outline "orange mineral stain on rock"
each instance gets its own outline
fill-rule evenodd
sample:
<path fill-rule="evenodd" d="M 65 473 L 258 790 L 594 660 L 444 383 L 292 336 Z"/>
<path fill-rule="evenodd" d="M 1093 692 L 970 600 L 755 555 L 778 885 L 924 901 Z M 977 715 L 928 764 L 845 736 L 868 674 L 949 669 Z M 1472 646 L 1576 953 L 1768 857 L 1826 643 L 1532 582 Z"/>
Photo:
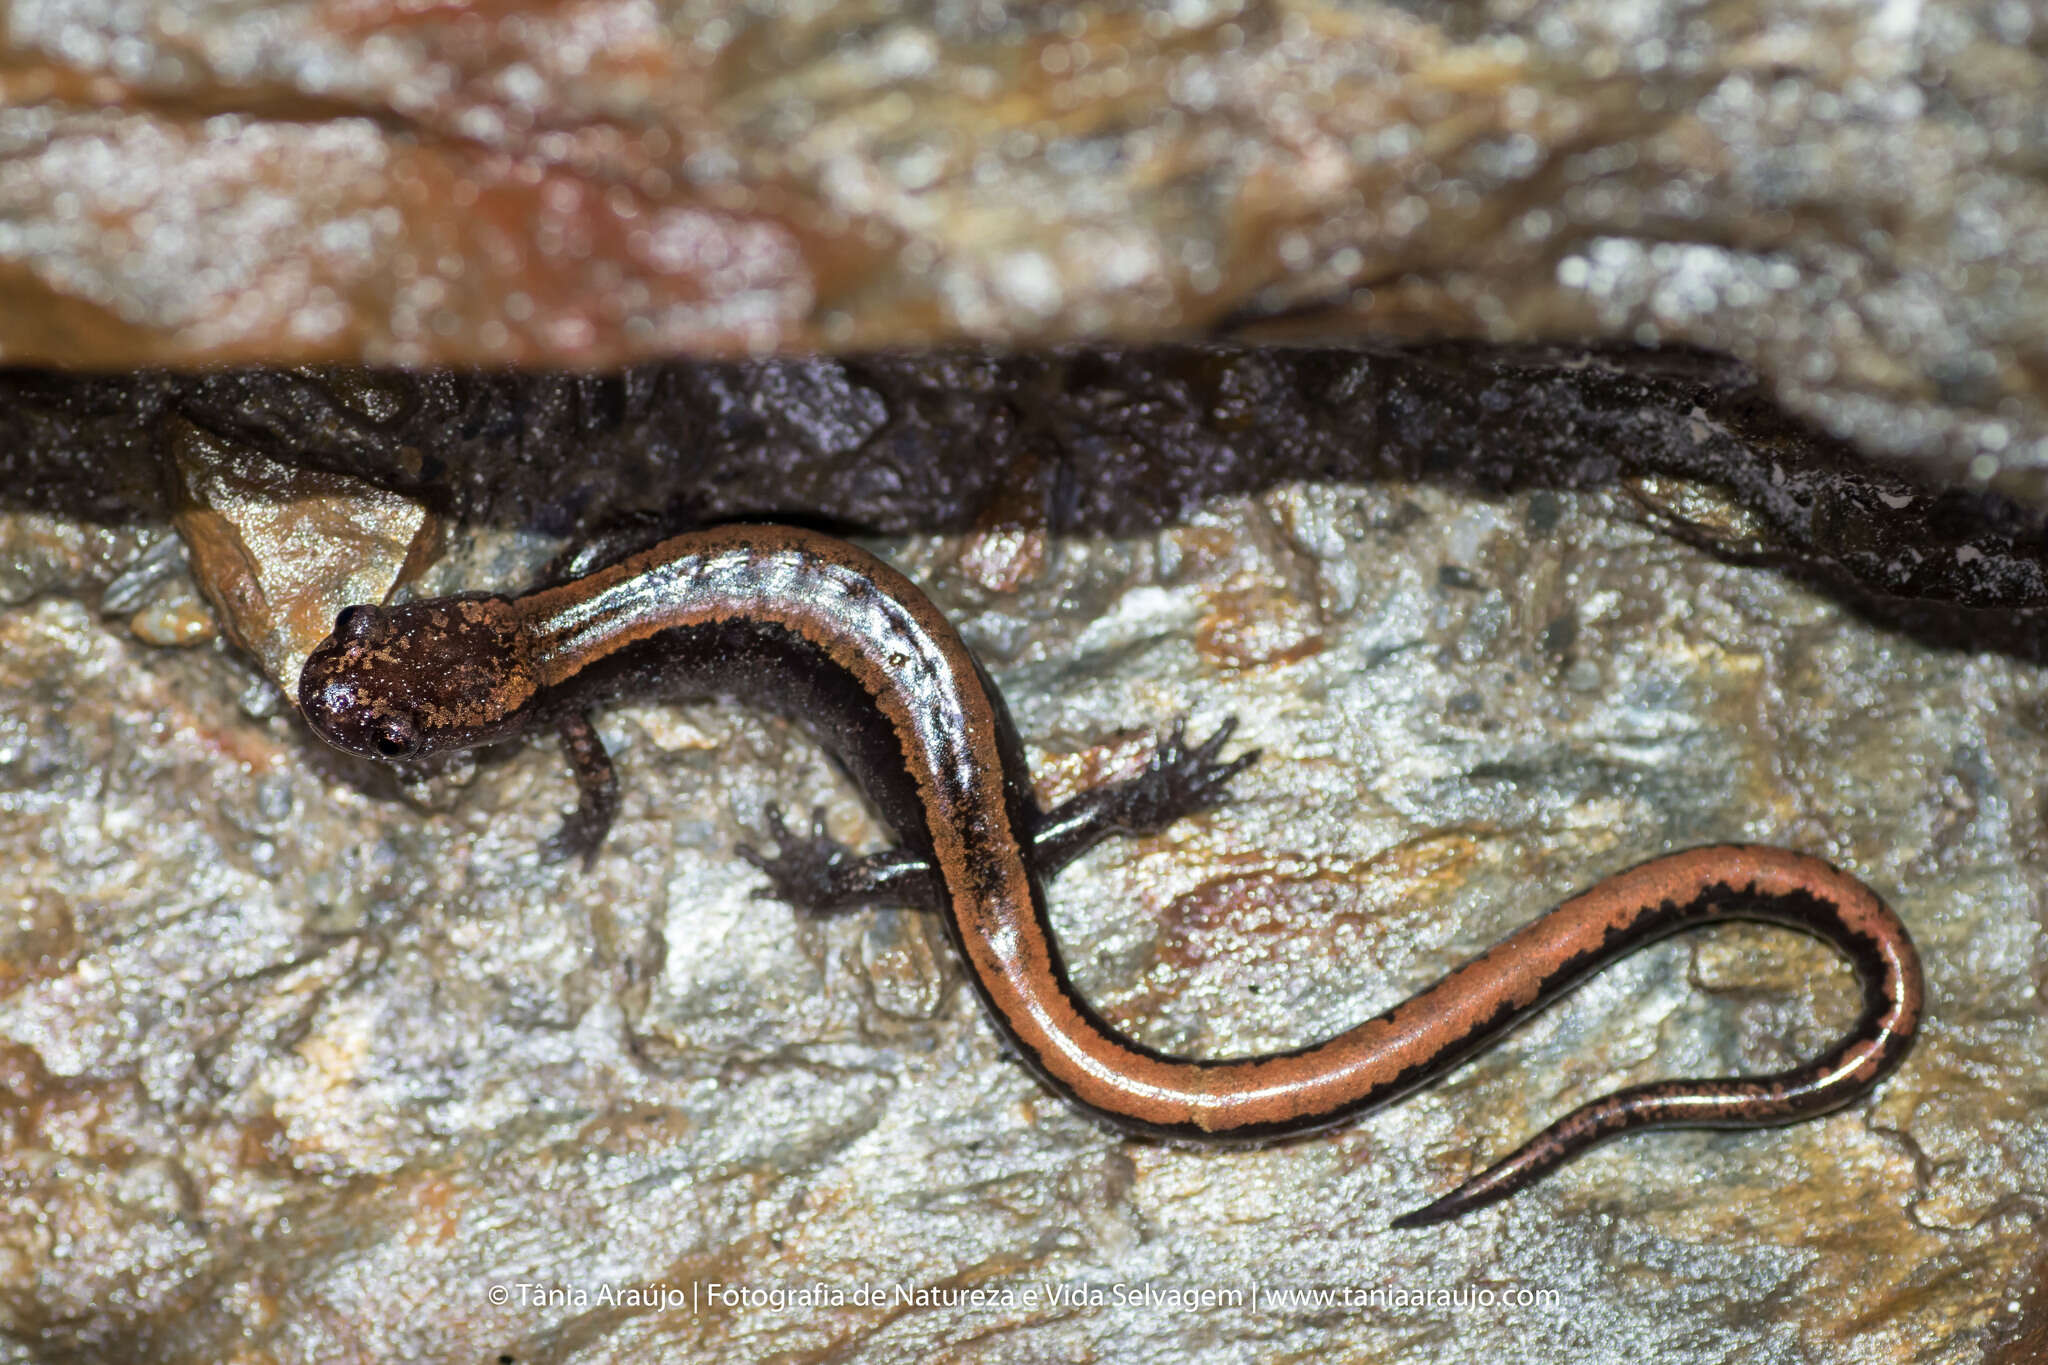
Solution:
<path fill-rule="evenodd" d="M 412 1230 L 407 1234 L 410 1244 L 444 1243 L 454 1239 L 460 1225 L 459 1208 L 466 1198 L 458 1186 L 442 1175 L 429 1175 L 412 1184 L 405 1193 L 412 1215 Z"/>
<path fill-rule="evenodd" d="M 1469 831 L 1448 830 L 1414 838 L 1358 861 L 1321 859 L 1296 867 L 1281 867 L 1267 854 L 1239 858 L 1247 869 L 1208 879 L 1174 900 L 1160 915 L 1161 960 L 1185 970 L 1213 961 L 1256 963 L 1300 959 L 1304 950 L 1317 957 L 1355 961 L 1360 948 L 1386 930 L 1382 921 L 1400 922 L 1409 908 L 1444 902 L 1465 881 L 1481 847 Z"/>
<path fill-rule="evenodd" d="M 1196 628 L 1196 643 L 1203 656 L 1221 666 L 1236 669 L 1295 663 L 1320 653 L 1327 646 L 1317 611 L 1309 604 L 1265 588 L 1250 588 L 1219 595 Z"/>

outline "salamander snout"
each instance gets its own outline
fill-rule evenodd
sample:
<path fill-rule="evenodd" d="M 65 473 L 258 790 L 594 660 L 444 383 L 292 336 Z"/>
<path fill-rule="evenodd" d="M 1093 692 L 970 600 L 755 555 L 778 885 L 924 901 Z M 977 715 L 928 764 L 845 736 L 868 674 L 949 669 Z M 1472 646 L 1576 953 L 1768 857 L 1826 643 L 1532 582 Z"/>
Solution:
<path fill-rule="evenodd" d="M 398 762 L 419 755 L 423 741 L 419 726 L 412 716 L 387 704 L 366 704 L 357 689 L 347 682 L 331 681 L 307 695 L 302 686 L 301 707 L 314 730 L 335 746 L 360 755 Z"/>
<path fill-rule="evenodd" d="M 539 691 L 520 623 L 506 599 L 467 595 L 393 607 L 356 604 L 339 612 L 333 631 L 307 658 L 298 685 L 299 708 L 312 729 L 333 746 L 364 757 L 401 761 L 499 739 L 516 731 L 526 718 L 522 709 Z"/>
<path fill-rule="evenodd" d="M 403 678 L 390 677 L 393 655 L 377 647 L 383 634 L 380 608 L 352 605 L 338 615 L 333 633 L 312 652 L 302 670 L 298 690 L 299 708 L 314 731 L 336 747 L 362 756 L 397 761 L 417 756 L 423 746 L 421 730 L 404 696 Z"/>

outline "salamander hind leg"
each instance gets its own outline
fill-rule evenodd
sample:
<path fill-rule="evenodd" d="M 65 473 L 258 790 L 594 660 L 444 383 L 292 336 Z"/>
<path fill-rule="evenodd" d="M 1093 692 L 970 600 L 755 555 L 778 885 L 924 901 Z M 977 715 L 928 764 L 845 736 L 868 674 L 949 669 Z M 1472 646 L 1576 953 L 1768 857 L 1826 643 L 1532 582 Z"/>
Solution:
<path fill-rule="evenodd" d="M 1227 796 L 1227 783 L 1259 758 L 1257 749 L 1223 763 L 1217 757 L 1237 725 L 1230 717 L 1204 742 L 1191 748 L 1186 740 L 1185 720 L 1177 721 L 1145 768 L 1137 774 L 1084 791 L 1046 813 L 1034 832 L 1030 856 L 1035 871 L 1046 880 L 1083 852 L 1110 834 L 1147 835 L 1160 832 L 1179 820 L 1219 805 Z"/>

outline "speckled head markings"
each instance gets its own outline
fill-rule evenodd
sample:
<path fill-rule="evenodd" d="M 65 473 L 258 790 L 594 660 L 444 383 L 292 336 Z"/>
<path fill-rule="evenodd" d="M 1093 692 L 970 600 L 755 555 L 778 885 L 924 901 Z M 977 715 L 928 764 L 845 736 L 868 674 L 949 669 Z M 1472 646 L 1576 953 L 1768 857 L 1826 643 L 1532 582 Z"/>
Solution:
<path fill-rule="evenodd" d="M 803 530 L 733 526 L 678 537 L 582 579 L 515 599 L 465 596 L 390 610 L 351 608 L 305 666 L 300 703 L 314 730 L 350 752 L 397 757 L 505 738 L 537 723 L 562 729 L 571 755 L 611 776 L 585 710 L 628 695 L 717 696 L 773 706 L 803 718 L 833 747 L 905 842 L 900 885 L 929 887 L 983 1001 L 1030 1068 L 1079 1107 L 1133 1132 L 1171 1139 L 1247 1142 L 1292 1135 L 1340 1122 L 1433 1080 L 1609 963 L 1658 937 L 1729 918 L 1763 919 L 1820 937 L 1850 961 L 1864 987 L 1864 1012 L 1844 1040 L 1808 1065 L 1770 1077 L 1669 1082 L 1621 1092 L 1580 1109 L 1403 1225 L 1444 1219 L 1502 1198 L 1615 1133 L 1653 1126 L 1767 1126 L 1820 1114 L 1863 1095 L 1903 1059 L 1923 1004 L 1919 965 L 1903 925 L 1864 884 L 1816 859 L 1772 848 L 1719 846 L 1664 857 L 1613 877 L 1574 897 L 1391 1010 L 1321 1043 L 1284 1053 L 1217 1060 L 1165 1056 L 1110 1027 L 1073 989 L 1047 917 L 1033 841 L 1058 842 L 1057 819 L 1038 812 L 1008 712 L 955 630 L 912 583 L 857 547 Z M 585 780 L 585 823 L 595 844 L 610 816 Z"/>
<path fill-rule="evenodd" d="M 339 613 L 333 633 L 312 652 L 302 670 L 298 692 L 300 709 L 313 728 L 336 747 L 366 757 L 400 760 L 492 742 L 523 730 L 540 684 L 527 656 L 527 635 L 510 601 L 501 597 L 466 595 L 396 607 L 352 606 Z"/>

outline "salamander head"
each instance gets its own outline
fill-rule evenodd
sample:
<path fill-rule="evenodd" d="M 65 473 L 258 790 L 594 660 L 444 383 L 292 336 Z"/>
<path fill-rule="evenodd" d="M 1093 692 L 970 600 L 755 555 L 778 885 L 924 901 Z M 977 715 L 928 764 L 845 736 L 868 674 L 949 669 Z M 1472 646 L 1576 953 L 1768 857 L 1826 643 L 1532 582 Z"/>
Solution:
<path fill-rule="evenodd" d="M 508 599 L 487 596 L 461 596 L 394 607 L 350 606 L 338 614 L 333 633 L 311 652 L 302 670 L 298 691 L 299 708 L 316 733 L 339 749 L 363 756 L 398 761 L 489 742 L 517 733 L 528 717 L 520 711 L 540 690 L 524 628 Z"/>

